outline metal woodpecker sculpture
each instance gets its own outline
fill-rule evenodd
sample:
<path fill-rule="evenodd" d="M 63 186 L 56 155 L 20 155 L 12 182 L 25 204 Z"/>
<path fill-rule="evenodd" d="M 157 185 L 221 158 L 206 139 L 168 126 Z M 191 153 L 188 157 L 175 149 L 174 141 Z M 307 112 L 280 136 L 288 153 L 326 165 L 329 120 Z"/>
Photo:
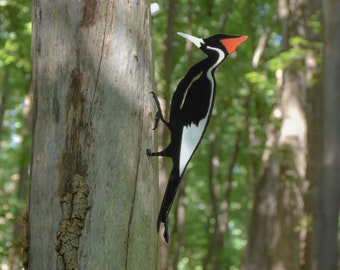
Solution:
<path fill-rule="evenodd" d="M 239 36 L 219 34 L 203 39 L 182 33 L 177 33 L 181 36 L 187 39 L 193 43 L 205 53 L 208 57 L 193 66 L 179 83 L 171 101 L 169 121 L 165 120 L 157 97 L 155 93 L 151 91 L 157 107 L 154 130 L 157 126 L 160 119 L 170 131 L 171 137 L 171 142 L 163 151 L 157 152 L 152 152 L 149 148 L 146 155 L 153 156 L 162 156 L 172 158 L 173 166 L 163 199 L 158 218 L 157 229 L 159 232 L 160 224 L 164 222 L 164 239 L 169 242 L 168 221 L 168 215 L 184 172 L 186 168 L 201 140 L 209 122 L 213 107 L 215 97 L 216 87 L 214 73 L 217 67 L 225 60 L 227 56 L 235 51 L 237 47 L 247 39 L 247 36 Z"/>

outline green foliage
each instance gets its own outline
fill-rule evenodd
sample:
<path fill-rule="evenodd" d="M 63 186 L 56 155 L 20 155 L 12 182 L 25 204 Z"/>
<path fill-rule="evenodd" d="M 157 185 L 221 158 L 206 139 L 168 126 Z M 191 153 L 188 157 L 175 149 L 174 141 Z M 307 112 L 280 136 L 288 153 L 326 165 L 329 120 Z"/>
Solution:
<path fill-rule="evenodd" d="M 301 70 L 304 68 L 304 64 L 302 61 L 306 55 L 306 50 L 302 48 L 298 47 L 294 48 L 292 48 L 286 51 L 281 53 L 280 55 L 275 58 L 271 59 L 268 63 L 268 66 L 270 70 L 285 69 L 289 68 L 290 66 L 294 66 L 297 70 Z M 302 40 L 295 40 L 295 42 L 299 42 Z"/>
<path fill-rule="evenodd" d="M 291 48 L 281 53 L 277 56 L 268 61 L 268 66 L 269 70 L 275 71 L 279 69 L 283 70 L 292 67 L 298 70 L 305 70 L 305 65 L 304 61 L 307 54 L 312 54 L 319 61 L 321 61 L 320 55 L 315 55 L 315 51 L 322 51 L 322 43 L 315 41 L 313 42 L 309 41 L 302 37 L 298 36 L 289 39 L 289 47 Z"/>
<path fill-rule="evenodd" d="M 0 108 L 4 110 L 3 123 L 0 122 L 0 215 L 0 261 L 5 264 L 10 260 L 9 255 L 9 249 L 18 243 L 18 239 L 13 239 L 14 229 L 14 224 L 21 221 L 21 210 L 25 206 L 25 202 L 17 197 L 19 181 L 19 170 L 28 167 L 30 154 L 29 150 L 30 139 L 25 130 L 24 99 L 29 90 L 31 67 L 30 62 L 31 18 L 30 3 L 22 0 L 14 1 L 0 0 L 0 18 L 1 22 L 0 41 Z"/>
<path fill-rule="evenodd" d="M 322 25 L 321 21 L 322 21 L 321 15 L 321 11 L 319 11 L 317 12 L 311 16 L 310 20 L 307 21 L 307 24 L 311 29 L 314 34 L 318 34 L 321 33 L 322 29 Z"/>

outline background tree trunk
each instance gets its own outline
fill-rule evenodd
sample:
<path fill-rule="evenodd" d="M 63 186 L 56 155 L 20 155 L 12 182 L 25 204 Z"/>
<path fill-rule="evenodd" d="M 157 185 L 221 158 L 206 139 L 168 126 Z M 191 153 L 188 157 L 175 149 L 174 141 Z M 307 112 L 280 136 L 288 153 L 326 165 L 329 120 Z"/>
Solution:
<path fill-rule="evenodd" d="M 17 191 L 16 197 L 20 200 L 26 203 L 25 205 L 26 207 L 28 201 L 29 185 L 29 164 L 31 145 L 31 141 L 32 115 L 32 94 L 30 90 L 24 100 L 24 108 L 23 113 L 24 119 L 22 131 L 22 147 L 19 164 L 18 182 Z M 11 251 L 11 270 L 16 270 L 21 269 L 23 259 L 20 255 L 23 247 L 19 240 L 18 243 L 10 249 Z M 23 211 L 18 211 L 17 216 L 22 218 L 18 218 L 14 224 L 13 235 L 13 239 L 20 239 L 22 235 L 23 225 L 23 215 L 26 219 L 27 208 Z"/>
<path fill-rule="evenodd" d="M 176 6 L 176 1 L 169 0 L 164 3 L 166 7 L 167 18 L 164 43 L 164 49 L 162 52 L 162 57 L 163 61 L 161 64 L 161 73 L 164 80 L 164 86 L 160 82 L 158 89 L 165 98 L 162 102 L 162 106 L 165 117 L 167 118 L 169 114 L 169 108 L 171 97 L 171 93 L 173 65 L 174 51 L 173 45 L 175 32 L 174 26 L 175 22 Z M 169 165 L 172 161 L 167 158 L 161 157 L 159 160 L 159 202 L 162 202 L 163 198 L 169 178 Z M 164 270 L 171 269 L 171 264 L 169 244 L 165 242 L 163 235 L 165 227 L 161 226 L 159 236 L 159 250 L 160 262 L 159 269 Z M 158 128 L 159 139 L 159 151 L 165 149 L 169 142 L 169 130 L 161 123 Z M 171 237 L 173 240 L 172 234 Z"/>
<path fill-rule="evenodd" d="M 320 242 L 318 238 L 322 233 L 322 229 L 317 227 L 321 217 L 319 203 L 319 184 L 322 177 L 323 157 L 323 145 L 322 143 L 324 134 L 323 123 L 323 103 L 324 95 L 320 61 L 318 60 L 320 53 L 320 48 L 311 50 L 307 57 L 306 66 L 308 71 L 307 75 L 314 83 L 309 85 L 307 92 L 307 111 L 306 115 L 308 127 L 307 142 L 308 140 L 308 159 L 306 171 L 306 178 L 309 182 L 309 190 L 305 197 L 306 207 L 306 216 L 304 220 L 307 228 L 306 233 L 305 253 L 301 269 L 306 270 L 316 270 L 320 269 L 317 264 L 318 256 L 318 247 Z M 321 8 L 322 3 L 318 0 L 312 0 L 308 2 L 308 8 L 304 13 L 306 19 L 318 21 L 320 27 L 317 31 L 311 27 L 307 29 L 307 39 L 310 44 L 322 44 L 322 29 L 321 25 L 322 21 Z"/>
<path fill-rule="evenodd" d="M 28 269 L 155 269 L 157 264 L 157 237 L 156 230 L 157 206 L 157 181 L 156 160 L 147 158 L 145 148 L 153 147 L 152 116 L 152 100 L 148 93 L 152 88 L 152 61 L 149 22 L 149 3 L 145 1 L 57 1 L 33 0 L 33 35 L 32 40 L 34 116 L 29 217 Z"/>
<path fill-rule="evenodd" d="M 340 9 L 340 2 L 335 0 L 323 0 L 324 27 L 325 31 L 324 41 L 325 43 L 324 54 L 324 135 L 323 145 L 324 149 L 322 178 L 318 184 L 319 188 L 319 215 L 314 218 L 322 217 L 316 221 L 318 237 L 319 248 L 317 253 L 318 259 L 318 269 L 330 270 L 339 268 L 339 253 L 338 230 L 339 226 L 340 186 L 339 174 L 340 162 L 340 123 L 339 119 L 340 111 L 340 94 L 339 90 L 340 82 L 339 72 L 340 68 L 340 34 L 339 30 L 340 24 L 340 19 L 339 15 Z"/>

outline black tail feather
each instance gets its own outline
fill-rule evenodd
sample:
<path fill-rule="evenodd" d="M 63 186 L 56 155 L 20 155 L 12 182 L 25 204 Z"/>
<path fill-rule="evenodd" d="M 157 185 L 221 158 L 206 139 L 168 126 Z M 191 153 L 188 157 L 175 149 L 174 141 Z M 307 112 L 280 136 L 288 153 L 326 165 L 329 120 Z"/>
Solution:
<path fill-rule="evenodd" d="M 169 213 L 175 197 L 180 183 L 181 178 L 180 177 L 174 168 L 171 172 L 169 180 L 166 189 L 161 206 L 158 217 L 157 225 L 157 229 L 159 232 L 160 224 L 164 222 L 164 235 L 163 233 L 164 238 L 167 243 L 169 242 L 168 220 L 168 215 Z"/>

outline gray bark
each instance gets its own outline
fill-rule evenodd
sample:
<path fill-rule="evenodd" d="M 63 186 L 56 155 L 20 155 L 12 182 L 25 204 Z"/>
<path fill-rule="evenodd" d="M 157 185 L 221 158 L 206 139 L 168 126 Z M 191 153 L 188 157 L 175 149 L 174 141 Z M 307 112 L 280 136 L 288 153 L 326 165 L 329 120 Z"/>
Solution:
<path fill-rule="evenodd" d="M 33 0 L 33 31 L 32 44 L 34 111 L 33 138 L 29 216 L 28 269 L 156 269 L 157 247 L 156 221 L 157 213 L 157 181 L 156 160 L 147 158 L 145 149 L 154 148 L 152 130 L 153 104 L 148 92 L 152 90 L 152 62 L 149 17 L 149 3 L 145 1 L 105 1 L 101 0 L 59 1 Z"/>
<path fill-rule="evenodd" d="M 340 34 L 339 30 L 340 26 L 340 19 L 339 15 L 340 9 L 340 2 L 336 0 L 323 0 L 324 27 L 325 31 L 324 66 L 324 137 L 323 145 L 324 149 L 323 162 L 323 171 L 322 178 L 319 184 L 320 192 L 320 222 L 316 230 L 319 232 L 318 269 L 326 269 L 324 270 L 338 269 L 339 250 L 338 237 L 338 229 L 340 198 L 340 181 L 339 177 L 340 159 L 340 123 L 339 119 L 340 111 L 340 94 L 339 90 L 340 82 L 339 72 L 340 68 Z"/>

